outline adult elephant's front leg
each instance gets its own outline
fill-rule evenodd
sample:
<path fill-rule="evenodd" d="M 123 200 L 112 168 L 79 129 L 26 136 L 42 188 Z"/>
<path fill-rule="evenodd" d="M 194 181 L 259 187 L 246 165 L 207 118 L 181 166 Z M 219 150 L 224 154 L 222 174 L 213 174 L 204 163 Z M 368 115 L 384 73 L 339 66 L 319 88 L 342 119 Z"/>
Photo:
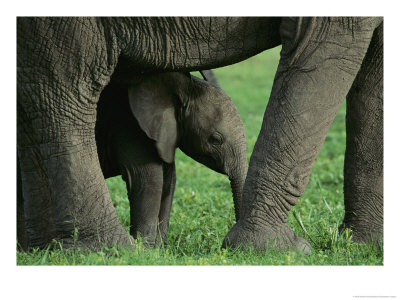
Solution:
<path fill-rule="evenodd" d="M 379 20 L 373 19 L 342 19 L 338 18 L 292 19 L 287 18 L 282 21 L 281 30 L 282 46 L 281 59 L 268 106 L 265 114 L 261 131 L 252 155 L 243 195 L 243 211 L 238 223 L 229 232 L 224 242 L 236 246 L 242 244 L 264 249 L 269 246 L 281 248 L 291 247 L 300 248 L 306 252 L 310 251 L 310 246 L 304 239 L 297 236 L 287 224 L 288 213 L 305 190 L 313 164 L 335 116 L 359 69 L 368 47 L 373 31 Z"/>
<path fill-rule="evenodd" d="M 381 241 L 383 237 L 383 23 L 375 31 L 374 35 L 360 71 L 355 80 L 347 97 L 346 126 L 346 150 L 344 170 L 344 192 L 345 216 L 341 228 L 351 228 L 353 233 L 353 240 L 359 242 Z"/>

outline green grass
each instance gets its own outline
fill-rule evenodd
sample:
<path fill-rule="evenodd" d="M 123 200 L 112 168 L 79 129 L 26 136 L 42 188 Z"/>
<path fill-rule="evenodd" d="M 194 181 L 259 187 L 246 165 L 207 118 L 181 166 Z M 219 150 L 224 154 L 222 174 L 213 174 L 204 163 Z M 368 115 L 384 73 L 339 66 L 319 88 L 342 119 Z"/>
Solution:
<path fill-rule="evenodd" d="M 343 105 L 333 124 L 325 143 L 314 166 L 307 189 L 296 206 L 289 215 L 289 223 L 296 233 L 310 241 L 314 252 L 309 256 L 294 251 L 284 252 L 272 250 L 263 253 L 256 253 L 252 251 L 224 250 L 220 249 L 223 238 L 234 223 L 234 214 L 232 198 L 228 179 L 224 176 L 216 173 L 190 159 L 178 150 L 176 155 L 177 183 L 171 216 L 168 245 L 166 248 L 146 249 L 138 246 L 135 251 L 113 248 L 105 248 L 98 252 L 91 252 L 83 250 L 55 250 L 51 251 L 37 250 L 30 253 L 17 252 L 17 265 L 24 265 L 383 265 L 383 251 L 377 247 L 369 245 L 359 245 L 352 242 L 349 232 L 339 235 L 337 231 L 344 214 L 343 197 L 343 167 L 345 144 L 345 110 Z M 275 48 L 238 64 L 215 70 L 221 85 L 237 105 L 246 129 L 248 157 L 251 153 L 258 135 L 278 62 L 280 48 Z M 128 229 L 129 219 L 129 206 L 124 183 L 121 177 L 106 180 L 119 217 L 123 225 Z"/>

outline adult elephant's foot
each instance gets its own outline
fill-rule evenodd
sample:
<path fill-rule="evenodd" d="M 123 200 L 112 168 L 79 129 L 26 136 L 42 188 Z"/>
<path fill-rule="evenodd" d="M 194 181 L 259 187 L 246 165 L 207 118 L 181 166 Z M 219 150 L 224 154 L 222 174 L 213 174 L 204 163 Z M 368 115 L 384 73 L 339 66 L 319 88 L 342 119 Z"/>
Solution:
<path fill-rule="evenodd" d="M 295 234 L 291 228 L 286 224 L 281 224 L 274 227 L 270 226 L 255 226 L 243 220 L 239 220 L 228 233 L 223 242 L 222 246 L 223 248 L 230 247 L 234 248 L 243 247 L 251 247 L 263 251 L 267 250 L 268 248 L 289 249 L 297 249 L 307 254 L 311 252 L 311 245 L 304 239 Z"/>
<path fill-rule="evenodd" d="M 93 251 L 97 251 L 104 247 L 111 247 L 116 246 L 130 249 L 134 250 L 135 246 L 134 238 L 127 233 L 123 228 L 118 226 L 119 227 L 109 228 L 105 230 L 99 230 L 97 234 L 96 234 L 90 230 L 89 231 L 85 230 L 81 231 L 77 228 L 74 232 L 74 234 L 63 237 L 58 236 L 54 240 L 58 243 L 60 243 L 63 249 L 88 249 Z"/>
<path fill-rule="evenodd" d="M 59 241 L 62 245 L 63 249 L 89 249 L 93 251 L 99 251 L 103 246 L 110 247 L 116 246 L 131 249 L 133 250 L 135 248 L 135 244 L 134 239 L 125 232 L 116 233 L 116 231 L 112 237 L 106 241 L 94 238 L 85 238 L 76 240 L 72 237 L 71 239 L 70 237 L 61 239 Z"/>

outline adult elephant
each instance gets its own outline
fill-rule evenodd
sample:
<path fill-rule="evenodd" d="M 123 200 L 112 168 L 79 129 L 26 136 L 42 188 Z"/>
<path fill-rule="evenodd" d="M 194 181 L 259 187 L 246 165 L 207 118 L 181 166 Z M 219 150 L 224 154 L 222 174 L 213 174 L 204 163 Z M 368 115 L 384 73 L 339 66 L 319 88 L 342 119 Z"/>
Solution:
<path fill-rule="evenodd" d="M 129 81 L 129 75 L 149 72 L 202 70 L 232 64 L 282 43 L 281 58 L 260 134 L 251 157 L 249 170 L 244 189 L 240 219 L 227 235 L 223 245 L 248 245 L 263 249 L 267 246 L 300 248 L 307 252 L 311 248 L 307 242 L 293 233 L 287 224 L 287 215 L 305 189 L 312 166 L 341 103 L 347 94 L 347 146 L 345 162 L 345 215 L 343 226 L 353 228 L 355 240 L 360 242 L 382 237 L 383 217 L 382 177 L 382 68 L 383 20 L 379 18 L 17 18 L 18 154 L 20 159 L 28 239 L 31 246 L 43 246 L 52 238 L 61 239 L 66 247 L 77 243 L 95 248 L 105 243 L 132 244 L 131 239 L 119 223 L 101 172 L 97 155 L 94 134 L 96 115 L 96 103 L 101 91 L 111 81 Z"/>

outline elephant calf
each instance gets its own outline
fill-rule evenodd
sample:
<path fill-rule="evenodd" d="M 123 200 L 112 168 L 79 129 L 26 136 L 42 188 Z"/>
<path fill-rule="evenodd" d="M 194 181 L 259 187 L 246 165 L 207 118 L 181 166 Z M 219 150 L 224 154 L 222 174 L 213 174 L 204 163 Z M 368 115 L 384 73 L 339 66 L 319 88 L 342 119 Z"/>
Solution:
<path fill-rule="evenodd" d="M 140 77 L 137 82 L 128 86 L 114 84 L 106 87 L 102 94 L 97 108 L 96 139 L 100 164 L 105 178 L 121 175 L 127 186 L 131 218 L 130 233 L 136 238 L 138 233 L 147 240 L 148 245 L 154 245 L 162 241 L 166 244 L 170 213 L 176 179 L 174 162 L 175 150 L 178 146 L 187 155 L 215 171 L 228 175 L 230 179 L 235 207 L 236 218 L 238 218 L 241 202 L 242 191 L 247 171 L 246 143 L 243 123 L 233 102 L 222 90 L 206 81 L 194 77 L 187 73 L 166 73 Z"/>

